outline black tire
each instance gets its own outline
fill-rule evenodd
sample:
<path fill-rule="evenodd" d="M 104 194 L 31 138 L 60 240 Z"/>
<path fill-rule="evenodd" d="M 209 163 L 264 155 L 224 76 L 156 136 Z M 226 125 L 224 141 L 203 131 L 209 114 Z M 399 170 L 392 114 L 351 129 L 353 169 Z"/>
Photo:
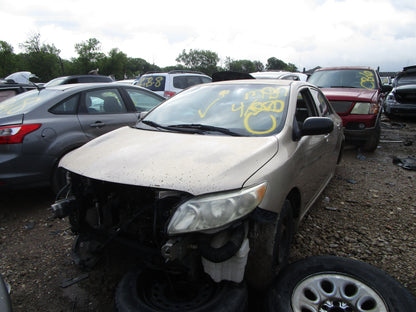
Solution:
<path fill-rule="evenodd" d="M 182 280 L 175 276 L 170 276 L 164 273 L 150 270 L 144 270 L 142 271 L 133 271 L 126 274 L 120 282 L 116 290 L 115 301 L 116 311 L 121 312 L 131 312 L 135 311 L 146 312 L 156 312 L 160 311 L 179 312 L 209 312 L 214 311 L 223 312 L 246 311 L 248 298 L 245 284 L 238 284 L 225 282 L 215 283 L 209 278 L 195 282 L 190 282 Z"/>
<path fill-rule="evenodd" d="M 252 239 L 256 243 L 251 246 L 246 272 L 246 279 L 250 287 L 257 291 L 262 291 L 266 290 L 280 270 L 288 263 L 291 242 L 295 231 L 292 206 L 290 200 L 285 200 L 283 207 L 278 218 L 277 224 L 271 224 L 262 228 Z M 267 244 L 271 242 L 271 247 Z M 274 239 L 269 238 L 274 237 Z"/>
<path fill-rule="evenodd" d="M 367 140 L 362 147 L 363 151 L 370 152 L 374 152 L 377 148 L 378 145 L 380 141 L 381 131 L 380 123 L 377 123 L 375 127 L 376 127 L 374 134 L 370 137 Z"/>
<path fill-rule="evenodd" d="M 318 256 L 304 259 L 289 265 L 283 270 L 267 293 L 265 304 L 267 312 L 306 312 L 329 311 L 339 311 L 406 312 L 416 311 L 416 299 L 401 284 L 383 271 L 366 263 L 347 258 L 331 256 Z"/>
<path fill-rule="evenodd" d="M 59 164 L 57 163 L 53 170 L 51 178 L 51 185 L 52 191 L 56 194 L 58 194 L 64 186 L 65 188 L 66 182 L 66 172 L 67 172 L 64 168 L 56 166 Z"/>

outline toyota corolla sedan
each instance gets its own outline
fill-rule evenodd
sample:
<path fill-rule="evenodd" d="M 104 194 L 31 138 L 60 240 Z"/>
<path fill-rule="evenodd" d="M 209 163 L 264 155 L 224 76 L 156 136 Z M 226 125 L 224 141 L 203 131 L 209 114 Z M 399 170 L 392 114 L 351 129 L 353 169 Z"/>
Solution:
<path fill-rule="evenodd" d="M 0 103 L 0 190 L 14 188 L 52 185 L 56 191 L 62 183 L 60 181 L 63 177 L 57 165 L 62 156 L 90 140 L 110 131 L 125 125 L 135 125 L 141 112 L 149 111 L 165 99 L 143 88 L 112 83 L 91 83 L 89 84 L 71 84 L 29 91 L 6 100 Z"/>
<path fill-rule="evenodd" d="M 73 249 L 75 262 L 82 265 L 94 263 L 93 258 L 113 243 L 121 244 L 137 254 L 154 269 L 182 276 L 172 279 L 178 281 L 197 279 L 205 274 L 216 283 L 231 281 L 238 283 L 245 279 L 254 287 L 262 288 L 267 286 L 279 268 L 287 262 L 291 238 L 300 221 L 332 178 L 341 155 L 344 137 L 341 120 L 320 90 L 307 82 L 282 80 L 252 80 L 219 81 L 192 87 L 161 104 L 149 113 L 133 127 L 124 127 L 101 136 L 65 156 L 59 164 L 68 171 L 65 195 L 52 206 L 57 217 L 69 217 L 73 231 L 79 235 Z M 151 275 L 150 284 L 157 278 Z M 137 283 L 145 281 L 138 276 Z"/>

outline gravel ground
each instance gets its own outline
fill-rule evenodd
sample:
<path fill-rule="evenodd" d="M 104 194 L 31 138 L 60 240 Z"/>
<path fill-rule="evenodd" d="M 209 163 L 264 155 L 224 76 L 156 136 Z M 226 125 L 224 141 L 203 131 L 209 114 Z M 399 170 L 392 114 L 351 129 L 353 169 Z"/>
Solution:
<path fill-rule="evenodd" d="M 337 169 L 335 177 L 310 211 L 300 227 L 291 251 L 291 261 L 313 255 L 337 255 L 361 260 L 381 268 L 398 280 L 416 296 L 416 242 L 415 238 L 416 210 L 416 171 L 407 170 L 393 163 L 394 156 L 402 159 L 412 156 L 416 157 L 416 122 L 412 120 L 390 120 L 384 119 L 380 146 L 374 154 L 363 154 L 354 147 L 346 147 L 343 160 Z M 11 286 L 11 295 L 14 311 L 113 311 L 113 297 L 115 288 L 125 267 L 120 259 L 108 256 L 100 262 L 94 270 L 87 272 L 82 271 L 72 263 L 70 255 L 73 239 L 66 220 L 51 219 L 50 205 L 54 200 L 53 194 L 46 189 L 0 193 L 0 273 Z"/>

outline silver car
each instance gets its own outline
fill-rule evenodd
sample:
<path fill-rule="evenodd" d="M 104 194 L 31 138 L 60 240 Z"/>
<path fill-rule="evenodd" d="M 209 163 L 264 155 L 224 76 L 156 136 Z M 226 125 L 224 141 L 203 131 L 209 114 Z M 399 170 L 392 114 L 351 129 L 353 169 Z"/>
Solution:
<path fill-rule="evenodd" d="M 112 83 L 92 83 L 90 84 L 71 84 L 29 91 L 11 98 L 0 103 L 0 190 L 12 188 L 52 185 L 56 191 L 61 185 L 62 174 L 56 167 L 62 156 L 90 140 L 110 131 L 125 125 L 136 125 L 140 112 L 151 110 L 165 99 L 143 88 Z"/>
<path fill-rule="evenodd" d="M 300 221 L 332 178 L 341 155 L 344 137 L 341 120 L 323 94 L 317 87 L 302 81 L 256 79 L 218 82 L 194 86 L 171 98 L 153 110 L 134 127 L 124 127 L 97 138 L 65 156 L 59 165 L 69 171 L 66 195 L 52 206 L 57 217 L 69 216 L 73 231 L 78 234 L 79 243 L 74 245 L 74 258 L 79 264 L 88 265 L 100 247 L 107 248 L 112 241 L 129 246 L 131 253 L 135 250 L 153 267 L 195 278 L 201 268 L 214 282 L 229 281 L 239 283 L 245 279 L 254 287 L 264 288 L 288 259 L 290 241 Z M 86 246 L 94 246 L 94 251 L 82 250 Z"/>

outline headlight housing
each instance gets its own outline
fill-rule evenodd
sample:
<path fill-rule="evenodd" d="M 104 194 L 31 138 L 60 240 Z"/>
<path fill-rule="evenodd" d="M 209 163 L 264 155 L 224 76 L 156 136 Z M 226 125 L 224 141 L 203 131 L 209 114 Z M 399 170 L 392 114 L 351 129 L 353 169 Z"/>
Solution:
<path fill-rule="evenodd" d="M 352 108 L 351 114 L 359 114 L 363 115 L 368 114 L 377 114 L 378 110 L 378 108 L 377 104 L 368 102 L 356 102 L 353 109 Z"/>
<path fill-rule="evenodd" d="M 265 195 L 267 183 L 264 183 L 251 187 L 235 191 L 196 197 L 189 200 L 179 206 L 169 223 L 167 231 L 170 235 L 200 231 L 218 228 L 228 224 L 245 216 L 255 209 L 260 203 Z"/>

